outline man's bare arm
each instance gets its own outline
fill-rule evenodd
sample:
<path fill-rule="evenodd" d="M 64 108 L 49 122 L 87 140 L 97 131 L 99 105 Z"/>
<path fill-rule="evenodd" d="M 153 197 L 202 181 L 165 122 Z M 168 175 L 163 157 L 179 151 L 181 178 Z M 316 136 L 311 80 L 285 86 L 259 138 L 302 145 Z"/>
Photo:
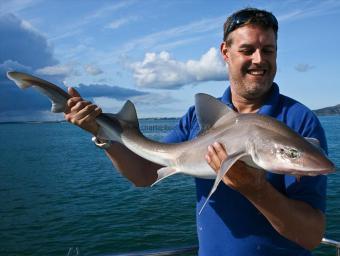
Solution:
<path fill-rule="evenodd" d="M 123 145 L 119 143 L 114 143 L 111 147 L 105 150 L 108 157 L 112 162 L 116 169 L 118 169 L 122 174 L 124 176 L 131 181 L 134 185 L 138 187 L 142 187 L 149 186 L 155 182 L 157 178 L 157 170 L 163 166 L 159 165 L 149 161 L 137 155 L 131 151 Z"/>
<path fill-rule="evenodd" d="M 161 166 L 138 156 L 124 146 L 118 143 L 113 143 L 109 148 L 105 150 L 107 155 L 117 169 L 127 178 L 137 186 L 148 186 L 155 182 L 157 178 L 157 171 Z M 67 105 L 68 107 L 65 113 L 65 119 L 90 133 L 96 137 L 98 130 L 98 126 L 95 120 L 96 117 L 102 112 L 100 108 L 90 102 L 83 100 L 78 92 L 74 88 L 69 88 L 68 91 L 72 97 L 68 100 Z"/>
<path fill-rule="evenodd" d="M 324 234 L 325 226 L 325 216 L 320 210 L 312 208 L 311 206 L 304 202 L 291 199 L 287 197 L 278 191 L 267 181 L 262 188 L 251 193 L 241 193 L 246 196 L 249 201 L 253 203 L 256 208 L 264 215 L 274 228 L 278 232 L 283 236 L 305 248 L 311 250 L 318 246 L 320 243 Z"/>

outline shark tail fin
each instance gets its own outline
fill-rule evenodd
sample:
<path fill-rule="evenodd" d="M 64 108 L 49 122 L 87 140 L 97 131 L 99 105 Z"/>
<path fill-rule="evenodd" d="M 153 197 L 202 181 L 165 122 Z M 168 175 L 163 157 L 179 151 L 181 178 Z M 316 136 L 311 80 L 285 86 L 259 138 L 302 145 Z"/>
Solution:
<path fill-rule="evenodd" d="M 31 87 L 33 85 L 32 82 L 29 82 L 23 79 L 20 79 L 23 77 L 20 72 L 10 71 L 6 73 L 8 74 L 7 75 L 8 79 L 12 80 L 20 89 L 25 89 Z"/>
<path fill-rule="evenodd" d="M 55 113 L 65 112 L 66 108 L 67 101 L 70 97 L 70 95 L 62 89 L 56 85 L 44 80 L 39 78 L 22 72 L 11 71 L 7 73 L 7 77 L 11 80 L 21 89 L 26 89 L 32 86 L 35 89 L 43 95 L 48 97 L 52 104 L 51 111 Z"/>

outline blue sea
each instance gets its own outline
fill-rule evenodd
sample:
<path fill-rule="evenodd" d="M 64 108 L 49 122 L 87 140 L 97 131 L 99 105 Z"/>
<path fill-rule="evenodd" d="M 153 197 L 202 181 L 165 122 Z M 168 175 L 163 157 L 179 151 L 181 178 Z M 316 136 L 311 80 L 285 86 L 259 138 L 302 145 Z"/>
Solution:
<path fill-rule="evenodd" d="M 114 169 L 102 150 L 95 147 L 87 133 L 68 123 L 16 123 L 0 124 L 0 255 L 67 255 L 71 248 L 78 248 L 80 255 L 98 255 L 197 244 L 195 222 L 195 192 L 193 178 L 182 175 L 173 176 L 151 188 L 135 188 Z M 329 175 L 326 237 L 340 241 L 340 197 L 340 177 L 339 168 L 337 173 Z M 340 116 L 336 117 L 320 117 L 328 138 L 330 158 L 340 167 Z M 177 123 L 176 119 L 147 119 L 140 122 L 145 136 L 159 140 Z M 318 255 L 335 255 L 335 250 L 326 246 L 321 246 L 313 254 Z"/>

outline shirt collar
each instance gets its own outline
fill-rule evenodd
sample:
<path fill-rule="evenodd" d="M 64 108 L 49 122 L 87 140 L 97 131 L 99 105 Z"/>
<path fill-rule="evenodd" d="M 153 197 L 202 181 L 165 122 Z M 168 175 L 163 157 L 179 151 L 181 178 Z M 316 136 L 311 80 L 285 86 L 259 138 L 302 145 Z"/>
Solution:
<path fill-rule="evenodd" d="M 278 85 L 275 83 L 273 83 L 270 93 L 258 112 L 258 114 L 267 115 L 273 116 L 275 113 L 279 104 L 279 99 L 280 93 Z M 221 101 L 229 107 L 233 109 L 235 109 L 235 108 L 231 100 L 231 91 L 230 86 L 229 86 L 224 93 L 221 99 Z"/>

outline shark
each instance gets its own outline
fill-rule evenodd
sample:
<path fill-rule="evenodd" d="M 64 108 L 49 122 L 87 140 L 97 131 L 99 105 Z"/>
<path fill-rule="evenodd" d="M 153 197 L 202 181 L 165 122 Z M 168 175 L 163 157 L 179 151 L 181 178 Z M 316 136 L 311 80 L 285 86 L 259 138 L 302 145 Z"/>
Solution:
<path fill-rule="evenodd" d="M 212 96 L 203 93 L 195 94 L 195 109 L 198 122 L 200 126 L 200 132 L 196 139 L 179 143 L 168 144 L 152 140 L 144 136 L 140 130 L 135 106 L 130 100 L 126 101 L 119 113 L 102 113 L 95 119 L 99 126 L 98 138 L 118 142 L 124 145 L 136 154 L 163 167 L 157 170 L 158 177 L 154 184 L 174 174 L 181 173 L 201 178 L 215 180 L 211 189 L 199 213 L 201 213 L 206 204 L 215 191 L 224 176 L 235 162 L 239 160 L 253 167 L 280 174 L 303 176 L 325 175 L 335 171 L 335 165 L 322 150 L 317 139 L 311 138 L 304 138 L 283 123 L 271 117 L 254 113 L 242 114 L 236 112 Z M 6 74 L 21 89 L 33 88 L 49 98 L 52 104 L 51 112 L 65 112 L 70 95 L 59 87 L 54 84 L 32 75 L 20 72 L 11 71 Z M 228 157 L 221 165 L 220 170 L 216 173 L 205 160 L 208 146 L 217 141 L 222 144 L 228 153 Z"/>

